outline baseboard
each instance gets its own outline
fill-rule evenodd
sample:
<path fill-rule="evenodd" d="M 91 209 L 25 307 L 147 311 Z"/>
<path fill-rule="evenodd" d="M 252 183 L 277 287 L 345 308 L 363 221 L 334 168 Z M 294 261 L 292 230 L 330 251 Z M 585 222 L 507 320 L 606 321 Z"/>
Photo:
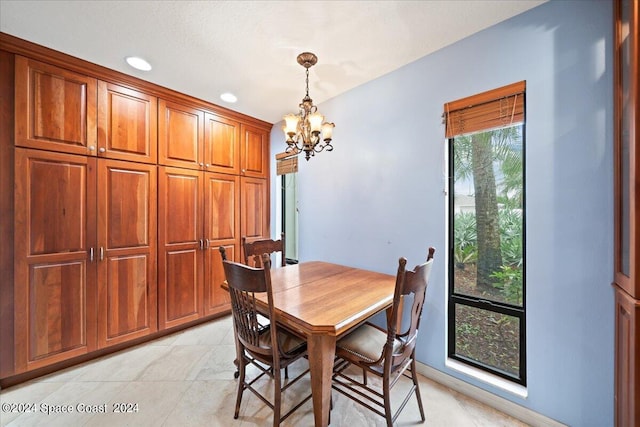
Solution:
<path fill-rule="evenodd" d="M 440 384 L 502 412 L 532 426 L 549 427 L 566 427 L 564 424 L 494 394 L 449 375 L 429 366 L 418 362 L 417 367 L 418 373 Z"/>

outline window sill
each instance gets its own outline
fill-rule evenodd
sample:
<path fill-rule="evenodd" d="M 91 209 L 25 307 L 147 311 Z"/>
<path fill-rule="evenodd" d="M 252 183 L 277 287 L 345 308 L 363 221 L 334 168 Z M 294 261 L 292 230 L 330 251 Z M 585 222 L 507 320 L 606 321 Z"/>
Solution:
<path fill-rule="evenodd" d="M 525 387 L 484 371 L 457 361 L 452 359 L 447 359 L 445 363 L 446 367 L 474 378 L 480 381 L 515 395 L 521 398 L 526 399 L 528 395 L 528 389 Z"/>

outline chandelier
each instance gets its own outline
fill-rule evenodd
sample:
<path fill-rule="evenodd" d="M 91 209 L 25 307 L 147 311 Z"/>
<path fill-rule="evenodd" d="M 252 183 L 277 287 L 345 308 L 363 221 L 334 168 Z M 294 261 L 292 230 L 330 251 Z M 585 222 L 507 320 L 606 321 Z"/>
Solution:
<path fill-rule="evenodd" d="M 334 123 L 324 122 L 324 117 L 317 109 L 309 95 L 309 68 L 317 63 L 317 58 L 315 54 L 308 52 L 304 52 L 297 56 L 297 62 L 306 69 L 306 94 L 299 106 L 299 113 L 295 114 L 291 113 L 284 116 L 285 123 L 283 130 L 287 137 L 286 141 L 288 145 L 286 152 L 296 154 L 304 152 L 306 160 L 325 149 L 328 151 L 334 150 L 331 144 Z"/>

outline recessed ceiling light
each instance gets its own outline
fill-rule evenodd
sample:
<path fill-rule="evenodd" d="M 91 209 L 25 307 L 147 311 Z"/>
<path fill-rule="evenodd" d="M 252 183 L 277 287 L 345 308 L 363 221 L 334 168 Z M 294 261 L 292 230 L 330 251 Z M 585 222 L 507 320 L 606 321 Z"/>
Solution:
<path fill-rule="evenodd" d="M 237 102 L 237 97 L 233 94 L 228 92 L 220 95 L 220 98 L 224 101 L 226 102 L 233 103 Z"/>
<path fill-rule="evenodd" d="M 152 67 L 147 61 L 139 57 L 131 56 L 125 58 L 126 62 L 132 67 L 139 70 L 144 71 L 149 71 L 153 68 Z"/>

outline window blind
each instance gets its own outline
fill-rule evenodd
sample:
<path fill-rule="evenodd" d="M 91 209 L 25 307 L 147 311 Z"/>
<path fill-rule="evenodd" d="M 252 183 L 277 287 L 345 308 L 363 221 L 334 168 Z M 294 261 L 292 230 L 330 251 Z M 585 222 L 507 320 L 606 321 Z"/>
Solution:
<path fill-rule="evenodd" d="M 507 126 L 524 122 L 524 97 L 526 85 L 525 80 L 516 83 L 444 104 L 444 118 L 447 138 L 463 134 Z"/>

